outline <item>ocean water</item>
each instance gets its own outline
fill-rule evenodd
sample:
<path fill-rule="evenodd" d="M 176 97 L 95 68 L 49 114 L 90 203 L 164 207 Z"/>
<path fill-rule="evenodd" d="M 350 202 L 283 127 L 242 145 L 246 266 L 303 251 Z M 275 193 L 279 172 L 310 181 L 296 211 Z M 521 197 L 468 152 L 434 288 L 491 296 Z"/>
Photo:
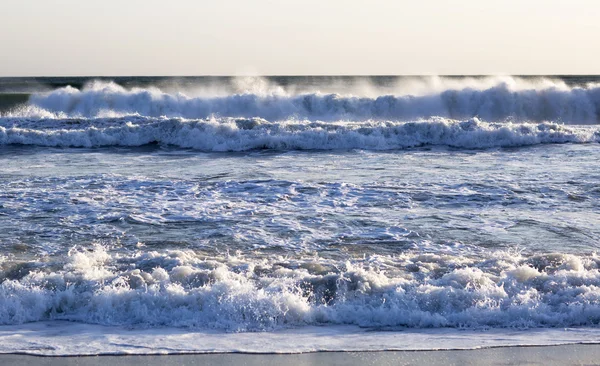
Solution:
<path fill-rule="evenodd" d="M 246 77 L 242 78 L 0 78 L 0 351 L 55 355 L 123 353 L 246 352 L 299 352 L 330 350 L 443 349 L 493 346 L 600 342 L 600 166 L 600 77 Z"/>

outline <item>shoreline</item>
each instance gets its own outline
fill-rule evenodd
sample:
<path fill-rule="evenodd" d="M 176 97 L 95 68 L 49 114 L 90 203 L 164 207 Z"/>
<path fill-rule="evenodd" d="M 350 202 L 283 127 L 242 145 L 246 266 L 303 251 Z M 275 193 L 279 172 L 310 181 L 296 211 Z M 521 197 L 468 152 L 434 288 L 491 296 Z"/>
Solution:
<path fill-rule="evenodd" d="M 600 341 L 580 341 L 578 342 L 572 342 L 548 344 L 517 344 L 495 345 L 477 346 L 470 348 L 422 348 L 406 349 L 402 348 L 376 349 L 330 350 L 326 349 L 302 351 L 263 351 L 184 351 L 169 353 L 164 353 L 159 351 L 155 353 L 115 352 L 111 353 L 85 354 L 53 354 L 31 353 L 25 351 L 7 352 L 0 352 L 0 357 L 8 355 L 23 356 L 29 356 L 39 358 L 75 358 L 98 357 L 158 356 L 200 356 L 207 355 L 211 356 L 226 355 L 270 356 L 288 356 L 314 354 L 358 353 L 362 354 L 393 353 L 450 352 L 464 352 L 483 351 L 510 348 L 549 348 L 578 346 L 587 347 L 600 346 Z"/>
<path fill-rule="evenodd" d="M 480 330 L 432 329 L 398 329 L 394 331 L 372 331 L 354 326 L 335 326 L 323 327 L 309 326 L 296 329 L 286 329 L 262 333 L 243 332 L 239 333 L 230 333 L 212 330 L 192 330 L 173 328 L 135 329 L 58 321 L 49 321 L 10 326 L 0 326 L 0 354 L 11 354 L 45 356 L 79 356 L 166 355 L 243 354 L 250 355 L 286 355 L 315 353 L 356 352 L 360 353 L 434 351 L 495 349 L 505 347 L 518 347 L 555 346 L 600 344 L 600 328 L 551 328 L 522 330 L 506 329 Z"/>
<path fill-rule="evenodd" d="M 226 365 L 230 364 L 256 366 L 273 366 L 283 364 L 316 365 L 320 364 L 357 366 L 394 364 L 411 365 L 427 364 L 432 365 L 505 365 L 540 364 L 548 365 L 561 364 L 598 364 L 600 359 L 600 344 L 571 344 L 565 345 L 531 346 L 506 346 L 465 350 L 422 350 L 349 352 L 333 351 L 287 354 L 231 353 L 175 354 L 165 355 L 123 355 L 49 356 L 21 354 L 0 354 L 0 364 L 9 364 L 18 366 L 37 365 L 51 366 L 66 365 L 100 366 L 110 362 L 112 366 L 131 365 Z"/>

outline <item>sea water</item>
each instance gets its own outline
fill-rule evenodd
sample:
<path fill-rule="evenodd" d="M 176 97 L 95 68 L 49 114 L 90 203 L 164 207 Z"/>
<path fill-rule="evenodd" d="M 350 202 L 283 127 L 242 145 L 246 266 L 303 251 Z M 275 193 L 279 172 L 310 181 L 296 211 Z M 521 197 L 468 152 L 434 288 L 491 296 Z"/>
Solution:
<path fill-rule="evenodd" d="M 0 79 L 0 213 L 0 352 L 47 354 L 160 353 L 237 351 L 254 352 L 297 352 L 328 350 L 440 349 L 600 341 L 600 255 L 596 254 L 600 238 L 600 126 L 600 86 L 594 78 L 455 77 L 451 78 L 255 78 Z"/>

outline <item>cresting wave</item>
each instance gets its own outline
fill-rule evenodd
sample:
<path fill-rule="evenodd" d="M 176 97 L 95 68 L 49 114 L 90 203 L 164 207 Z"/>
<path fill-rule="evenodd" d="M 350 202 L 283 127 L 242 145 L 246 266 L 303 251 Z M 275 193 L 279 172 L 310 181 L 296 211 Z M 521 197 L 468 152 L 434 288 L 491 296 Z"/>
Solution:
<path fill-rule="evenodd" d="M 12 118 L 0 120 L 0 145 L 14 144 L 65 147 L 138 146 L 155 143 L 209 151 L 243 151 L 257 149 L 298 150 L 333 149 L 364 149 L 383 150 L 398 149 L 431 145 L 439 145 L 471 149 L 497 147 L 511 147 L 558 143 L 587 143 L 600 141 L 600 131 L 594 128 L 567 126 L 550 123 L 532 124 L 486 123 L 476 119 L 465 121 L 455 121 L 438 118 L 430 121 L 416 122 L 371 121 L 361 122 L 326 122 L 292 121 L 270 122 L 259 118 L 245 119 L 226 118 L 201 120 L 170 119 L 166 118 L 127 117 L 102 119 L 76 119 L 16 120 Z"/>
<path fill-rule="evenodd" d="M 577 87 L 572 87 L 546 80 L 537 84 L 528 84 L 519 79 L 509 78 L 475 83 L 468 81 L 447 83 L 447 89 L 429 88 L 427 92 L 417 88 L 415 94 L 411 94 L 411 89 L 398 90 L 396 94 L 372 95 L 368 97 L 304 91 L 298 95 L 276 87 L 247 88 L 238 93 L 223 95 L 213 95 L 189 96 L 180 92 L 165 92 L 157 88 L 126 88 L 111 82 L 94 82 L 81 89 L 67 87 L 32 95 L 27 105 L 8 113 L 7 117 L 82 118 L 110 117 L 132 115 L 195 119 L 204 119 L 212 116 L 225 117 L 259 117 L 274 121 L 291 119 L 333 121 L 339 120 L 362 121 L 375 119 L 380 120 L 406 121 L 439 117 L 464 120 L 475 117 L 488 121 L 539 122 L 546 121 L 570 124 L 583 124 L 598 123 L 600 114 L 600 87 L 594 84 Z M 380 91 L 394 93 L 394 89 Z"/>
<path fill-rule="evenodd" d="M 241 256 L 219 256 L 208 259 L 191 251 L 171 250 L 160 253 L 153 251 L 125 254 L 111 253 L 101 246 L 91 250 L 72 249 L 65 262 L 44 259 L 44 267 L 35 262 L 17 263 L 1 263 L 0 306 L 0 325 L 47 320 L 66 320 L 105 325 L 168 326 L 235 331 L 259 331 L 306 325 L 351 324 L 368 327 L 457 327 L 478 328 L 592 326 L 600 323 L 600 259 L 595 255 L 550 254 L 527 256 L 512 252 L 493 252 L 477 256 L 441 251 L 434 253 L 407 253 L 391 256 L 373 255 L 363 259 L 334 260 L 314 257 L 293 259 L 277 257 L 247 259 Z"/>

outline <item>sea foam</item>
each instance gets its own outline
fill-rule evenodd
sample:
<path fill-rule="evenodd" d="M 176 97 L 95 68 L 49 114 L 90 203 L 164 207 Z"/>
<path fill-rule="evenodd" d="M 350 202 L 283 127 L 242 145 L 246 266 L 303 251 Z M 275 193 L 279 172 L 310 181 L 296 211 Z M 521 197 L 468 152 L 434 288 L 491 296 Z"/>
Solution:
<path fill-rule="evenodd" d="M 48 320 L 66 320 L 105 325 L 140 325 L 146 327 L 166 326 L 235 331 L 262 331 L 309 325 L 358 325 L 364 327 L 396 327 L 513 328 L 594 326 L 600 322 L 600 287 L 599 258 L 595 255 L 546 254 L 525 256 L 518 253 L 497 251 L 480 255 L 446 252 L 433 253 L 409 252 L 392 256 L 376 255 L 342 261 L 312 257 L 291 259 L 277 256 L 248 258 L 238 254 L 207 258 L 186 250 L 150 251 L 127 254 L 111 253 L 101 246 L 92 251 L 73 249 L 63 263 L 57 258 L 41 267 L 32 263 L 22 270 L 3 266 L 0 288 L 0 323 L 6 325 Z"/>
<path fill-rule="evenodd" d="M 387 150 L 432 145 L 438 145 L 471 149 L 498 147 L 511 147 L 558 143 L 584 143 L 597 142 L 600 136 L 597 129 L 561 125 L 552 123 L 526 124 L 500 123 L 487 123 L 476 119 L 457 121 L 440 118 L 419 122 L 372 121 L 358 122 L 332 122 L 290 121 L 272 122 L 258 118 L 241 119 L 227 118 L 194 120 L 138 117 L 112 119 L 23 119 L 5 118 L 0 121 L 0 145 L 19 144 L 26 145 L 72 147 L 137 146 L 156 143 L 206 151 L 243 151 L 257 149 L 298 150 L 364 149 Z"/>
<path fill-rule="evenodd" d="M 440 117 L 455 119 L 467 119 L 475 117 L 488 121 L 542 122 L 547 121 L 575 124 L 597 123 L 600 109 L 600 87 L 593 85 L 574 87 L 551 81 L 533 83 L 511 78 L 475 81 L 468 80 L 420 85 L 405 89 L 379 91 L 390 93 L 379 95 L 371 90 L 366 97 L 317 91 L 288 92 L 280 88 L 266 87 L 249 87 L 232 94 L 198 95 L 164 91 L 155 87 L 127 89 L 113 82 L 94 82 L 81 89 L 66 87 L 47 92 L 32 95 L 28 105 L 7 114 L 14 117 L 53 115 L 60 117 L 95 117 L 137 115 L 152 117 L 178 117 L 190 119 L 200 119 L 212 116 L 229 117 L 258 117 L 273 121 L 292 119 L 324 120 L 329 121 L 342 120 L 361 121 L 375 119 L 402 121 Z"/>

